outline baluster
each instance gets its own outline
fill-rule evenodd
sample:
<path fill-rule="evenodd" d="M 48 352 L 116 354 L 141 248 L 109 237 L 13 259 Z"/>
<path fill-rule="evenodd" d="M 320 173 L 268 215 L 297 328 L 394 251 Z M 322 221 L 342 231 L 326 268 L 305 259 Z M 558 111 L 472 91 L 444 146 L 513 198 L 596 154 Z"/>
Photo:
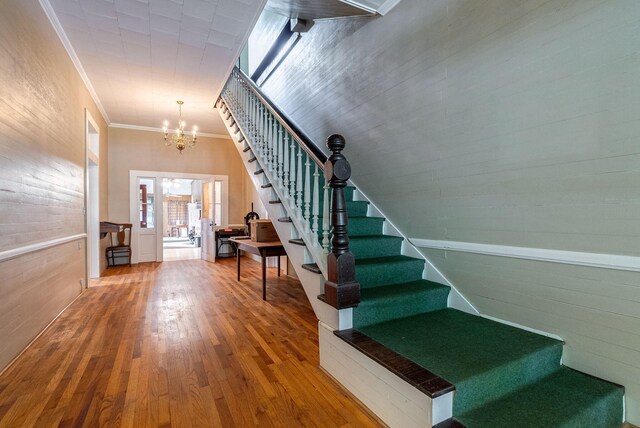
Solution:
<path fill-rule="evenodd" d="M 267 108 L 265 106 L 265 127 L 266 125 L 265 132 L 265 168 L 267 168 L 268 170 L 269 164 L 269 150 L 271 126 L 269 113 Z"/>
<path fill-rule="evenodd" d="M 297 170 L 296 189 L 297 193 L 296 208 L 296 213 L 297 217 L 301 220 L 303 219 L 302 212 L 303 214 L 303 172 L 302 149 L 298 146 L 298 152 L 297 156 L 298 160 Z"/>
<path fill-rule="evenodd" d="M 310 160 L 309 156 L 305 154 L 305 169 L 304 192 L 304 205 L 305 231 L 307 234 L 310 232 L 311 214 L 310 208 L 311 196 L 311 185 Z"/>
<path fill-rule="evenodd" d="M 329 245 L 329 214 L 330 210 L 329 203 L 329 184 L 325 177 L 324 193 L 323 204 L 323 236 L 322 243 L 323 251 L 326 255 L 328 253 Z"/>
<path fill-rule="evenodd" d="M 248 125 L 249 121 L 249 91 L 246 83 L 244 81 L 243 84 L 243 102 L 244 106 L 243 107 L 244 113 L 245 127 Z"/>
<path fill-rule="evenodd" d="M 262 156 L 264 152 L 264 131 L 265 125 L 264 106 L 260 104 L 259 109 L 259 134 L 257 139 L 258 141 L 258 150 L 260 155 Z"/>
<path fill-rule="evenodd" d="M 285 129 L 284 133 L 283 148 L 282 146 L 284 156 L 283 161 L 283 181 L 282 185 L 284 186 L 285 205 L 289 203 L 289 156 L 288 137 L 288 133 Z"/>
<path fill-rule="evenodd" d="M 278 122 L 277 152 L 277 169 L 278 185 L 282 188 L 283 180 L 283 154 L 282 150 L 283 144 L 283 128 Z"/>
<path fill-rule="evenodd" d="M 272 130 L 272 119 L 271 115 L 267 112 L 267 118 L 266 141 L 266 166 L 268 170 L 271 170 L 271 150 L 272 136 L 271 138 Z"/>
<path fill-rule="evenodd" d="M 257 117 L 256 108 L 255 97 L 251 95 L 251 122 L 249 130 L 251 137 L 252 142 L 256 143 L 257 121 Z"/>
<path fill-rule="evenodd" d="M 261 137 L 262 154 L 264 159 L 266 159 L 266 154 L 268 149 L 267 142 L 267 134 L 268 130 L 267 117 L 267 108 L 262 105 L 261 104 L 262 122 L 262 128 L 261 126 L 262 132 L 260 139 Z"/>
<path fill-rule="evenodd" d="M 319 175 L 318 166 L 314 161 L 315 167 L 313 178 L 314 176 L 313 185 L 313 196 L 312 211 L 313 221 L 311 230 L 313 235 L 312 240 L 314 246 L 318 247 L 318 225 L 319 203 Z"/>
<path fill-rule="evenodd" d="M 270 170 L 275 172 L 276 168 L 276 155 L 277 133 L 276 129 L 277 125 L 277 121 L 273 115 L 271 115 L 272 121 L 272 125 L 270 131 L 271 138 L 270 145 Z"/>
<path fill-rule="evenodd" d="M 240 109 L 238 112 L 238 120 L 240 124 L 244 124 L 244 83 L 241 79 L 238 83 L 238 88 L 240 105 Z"/>
<path fill-rule="evenodd" d="M 296 145 L 293 135 L 291 139 L 290 152 L 290 187 L 289 191 L 290 195 L 290 205 L 293 211 L 295 209 L 295 200 L 296 178 L 296 154 L 295 149 Z"/>

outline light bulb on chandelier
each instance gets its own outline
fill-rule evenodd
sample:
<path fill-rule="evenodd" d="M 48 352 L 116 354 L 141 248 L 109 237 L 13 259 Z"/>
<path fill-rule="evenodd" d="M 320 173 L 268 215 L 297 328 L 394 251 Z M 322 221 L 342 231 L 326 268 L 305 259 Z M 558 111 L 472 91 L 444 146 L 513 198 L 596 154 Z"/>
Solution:
<path fill-rule="evenodd" d="M 178 128 L 176 128 L 173 134 L 169 138 L 169 122 L 165 120 L 163 126 L 165 145 L 168 146 L 175 145 L 181 155 L 183 150 L 187 147 L 193 148 L 195 146 L 197 139 L 197 126 L 193 127 L 191 136 L 185 135 L 184 129 L 186 125 L 186 122 L 182 120 L 182 109 L 183 101 L 177 101 L 179 108 Z"/>

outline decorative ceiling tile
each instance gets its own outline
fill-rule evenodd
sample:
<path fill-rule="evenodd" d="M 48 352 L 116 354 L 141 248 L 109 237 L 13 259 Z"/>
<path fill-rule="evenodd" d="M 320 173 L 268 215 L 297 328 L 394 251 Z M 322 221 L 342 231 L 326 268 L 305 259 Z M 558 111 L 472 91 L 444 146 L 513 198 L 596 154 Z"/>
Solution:
<path fill-rule="evenodd" d="M 213 99 L 222 87 L 226 74 L 238 57 L 243 41 L 251 30 L 250 26 L 259 14 L 265 0 L 49 0 L 111 121 L 139 126 L 160 127 L 164 120 L 175 118 L 176 111 L 175 100 L 185 100 L 185 118 L 204 132 L 226 134 L 225 127 L 216 115 L 212 114 Z"/>

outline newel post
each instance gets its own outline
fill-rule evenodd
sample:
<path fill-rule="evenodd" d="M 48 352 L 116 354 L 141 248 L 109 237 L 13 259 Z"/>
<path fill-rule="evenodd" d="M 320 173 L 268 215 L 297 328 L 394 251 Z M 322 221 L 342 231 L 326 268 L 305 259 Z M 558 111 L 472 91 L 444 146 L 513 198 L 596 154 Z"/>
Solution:
<path fill-rule="evenodd" d="M 351 168 L 349 163 L 341 152 L 345 146 L 345 140 L 343 136 L 335 134 L 330 136 L 327 140 L 327 146 L 332 153 L 324 165 L 324 175 L 332 190 L 330 214 L 330 223 L 332 235 L 331 242 L 331 251 L 328 255 L 327 263 L 328 271 L 328 279 L 325 283 L 325 302 L 338 309 L 342 309 L 357 306 L 360 301 L 360 286 L 355 277 L 355 259 L 349 248 L 348 225 L 348 216 L 344 191 L 351 174 Z"/>

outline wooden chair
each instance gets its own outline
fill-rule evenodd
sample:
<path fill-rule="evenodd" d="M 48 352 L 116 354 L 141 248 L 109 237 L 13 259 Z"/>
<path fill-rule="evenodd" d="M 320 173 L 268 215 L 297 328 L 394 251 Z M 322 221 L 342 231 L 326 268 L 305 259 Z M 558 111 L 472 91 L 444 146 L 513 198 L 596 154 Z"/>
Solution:
<path fill-rule="evenodd" d="M 109 233 L 110 244 L 105 251 L 107 262 L 107 267 L 116 266 L 116 259 L 125 258 L 127 262 L 122 264 L 128 264 L 129 268 L 131 265 L 131 234 L 132 224 L 121 224 L 122 227 L 120 231 Z M 116 239 L 116 243 L 114 246 L 114 235 Z"/>

